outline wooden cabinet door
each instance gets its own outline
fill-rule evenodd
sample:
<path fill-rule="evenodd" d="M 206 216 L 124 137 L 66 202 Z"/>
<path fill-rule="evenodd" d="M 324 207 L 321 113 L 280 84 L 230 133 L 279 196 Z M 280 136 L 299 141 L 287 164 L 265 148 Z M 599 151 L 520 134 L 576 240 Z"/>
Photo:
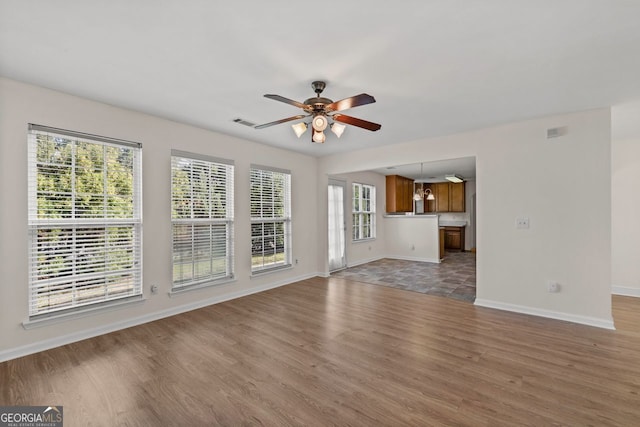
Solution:
<path fill-rule="evenodd" d="M 386 212 L 392 213 L 405 212 L 413 212 L 413 180 L 397 175 L 388 175 L 386 178 Z"/>
<path fill-rule="evenodd" d="M 436 191 L 435 195 L 436 199 L 436 212 L 449 212 L 449 183 L 435 183 Z"/>
<path fill-rule="evenodd" d="M 400 212 L 407 212 L 407 204 L 406 199 L 407 197 L 406 178 L 402 177 L 398 177 L 398 193 L 399 197 L 397 201 L 399 207 L 398 210 Z"/>
<path fill-rule="evenodd" d="M 449 243 L 450 248 L 459 250 L 461 245 L 460 233 L 459 231 L 455 231 L 453 232 L 449 232 Z"/>
<path fill-rule="evenodd" d="M 432 200 L 427 200 L 425 196 L 424 201 L 424 207 L 425 207 L 424 211 L 427 212 L 437 212 L 436 199 Z M 423 184 L 425 190 L 426 188 L 430 189 L 435 198 L 437 198 L 436 193 L 436 185 L 432 183 L 427 183 L 429 184 Z"/>
<path fill-rule="evenodd" d="M 465 212 L 465 183 L 449 183 L 449 190 L 450 191 L 449 198 L 449 212 Z"/>
<path fill-rule="evenodd" d="M 392 213 L 394 212 L 398 212 L 398 207 L 396 203 L 398 198 L 397 189 L 396 181 L 397 183 L 397 176 L 393 175 L 387 175 L 386 178 L 386 184 L 385 188 L 386 194 L 386 212 Z"/>
<path fill-rule="evenodd" d="M 406 178 L 405 179 L 405 184 L 406 194 L 405 198 L 406 208 L 405 212 L 413 212 L 413 197 L 414 193 L 413 189 L 414 185 L 414 181 L 410 179 Z"/>
<path fill-rule="evenodd" d="M 456 227 L 445 227 L 445 249 L 461 250 L 462 246 L 461 233 L 460 229 Z"/>
<path fill-rule="evenodd" d="M 465 243 L 465 236 L 464 227 L 453 227 L 445 226 L 445 249 L 449 249 L 453 250 L 464 251 Z"/>

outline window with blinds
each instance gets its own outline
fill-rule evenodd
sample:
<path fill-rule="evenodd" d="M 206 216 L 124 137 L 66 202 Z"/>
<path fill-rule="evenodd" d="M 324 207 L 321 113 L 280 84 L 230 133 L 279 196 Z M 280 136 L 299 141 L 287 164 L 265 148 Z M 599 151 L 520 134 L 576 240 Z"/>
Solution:
<path fill-rule="evenodd" d="M 375 187 L 370 185 L 353 183 L 353 207 L 352 214 L 353 220 L 352 235 L 353 241 L 371 239 L 375 238 Z"/>
<path fill-rule="evenodd" d="M 213 284 L 218 281 L 232 279 L 234 275 L 233 247 L 234 205 L 234 165 L 232 161 L 195 154 L 172 150 L 172 229 L 173 251 L 173 290 L 179 290 Z"/>
<path fill-rule="evenodd" d="M 289 171 L 255 165 L 251 165 L 250 174 L 250 196 L 252 273 L 258 273 L 291 266 L 291 175 Z"/>
<path fill-rule="evenodd" d="M 141 144 L 30 124 L 28 136 L 28 204 L 29 256 L 29 316 L 34 317 L 72 311 L 77 308 L 129 298 L 140 298 L 142 294 L 141 236 L 142 232 L 141 195 Z"/>

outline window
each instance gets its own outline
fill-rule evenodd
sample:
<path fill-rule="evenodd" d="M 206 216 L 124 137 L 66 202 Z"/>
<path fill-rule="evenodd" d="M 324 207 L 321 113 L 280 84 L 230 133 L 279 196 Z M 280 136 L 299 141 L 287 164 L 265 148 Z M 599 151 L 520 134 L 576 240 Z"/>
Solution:
<path fill-rule="evenodd" d="M 252 273 L 259 272 L 291 266 L 291 172 L 259 166 L 252 165 L 250 173 L 250 192 Z"/>
<path fill-rule="evenodd" d="M 29 301 L 29 317 L 51 314 L 126 298 L 142 298 L 141 237 L 141 144 L 134 143 L 35 125 L 29 125 L 28 156 Z"/>
<path fill-rule="evenodd" d="M 234 202 L 234 188 L 233 184 L 234 166 L 232 161 L 172 150 L 172 229 L 173 251 L 173 290 L 179 290 L 198 285 L 211 284 L 216 281 L 232 279 L 234 275 L 233 250 Z"/>
<path fill-rule="evenodd" d="M 353 183 L 353 241 L 355 241 L 375 238 L 375 187 L 370 185 Z"/>

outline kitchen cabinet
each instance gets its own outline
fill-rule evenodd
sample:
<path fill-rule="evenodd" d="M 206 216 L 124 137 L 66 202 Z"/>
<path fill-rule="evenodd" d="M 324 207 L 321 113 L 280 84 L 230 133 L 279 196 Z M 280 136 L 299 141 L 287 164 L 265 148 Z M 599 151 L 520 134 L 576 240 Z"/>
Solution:
<path fill-rule="evenodd" d="M 428 200 L 425 196 L 423 199 L 424 213 L 429 213 L 436 212 L 435 188 L 435 184 L 431 183 L 425 183 L 421 184 L 416 184 L 416 190 L 423 190 L 429 189 L 434 196 L 434 200 Z"/>
<path fill-rule="evenodd" d="M 465 212 L 465 186 L 464 182 L 462 183 L 449 183 L 449 212 Z"/>
<path fill-rule="evenodd" d="M 465 237 L 464 227 L 444 226 L 444 243 L 445 249 L 450 250 L 464 251 L 464 247 Z"/>
<path fill-rule="evenodd" d="M 424 188 L 430 188 L 435 198 L 436 199 L 430 201 L 425 199 L 425 212 L 465 212 L 465 183 L 458 183 L 442 182 L 440 183 L 427 183 L 423 184 Z"/>
<path fill-rule="evenodd" d="M 413 212 L 413 195 L 414 181 L 408 178 L 397 175 L 388 175 L 386 178 L 386 212 L 390 213 Z"/>
<path fill-rule="evenodd" d="M 449 188 L 449 183 L 435 183 L 436 212 L 449 212 L 449 197 L 450 193 Z"/>

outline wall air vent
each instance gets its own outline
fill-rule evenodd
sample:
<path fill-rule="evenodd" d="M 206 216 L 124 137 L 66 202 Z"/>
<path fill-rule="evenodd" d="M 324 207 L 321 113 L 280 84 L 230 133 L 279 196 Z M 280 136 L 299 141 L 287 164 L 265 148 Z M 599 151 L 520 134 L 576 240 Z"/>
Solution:
<path fill-rule="evenodd" d="M 240 118 L 237 118 L 233 119 L 233 122 L 237 123 L 250 127 L 254 127 L 256 124 Z"/>
<path fill-rule="evenodd" d="M 559 127 L 555 128 L 551 128 L 547 129 L 547 139 L 556 138 L 565 135 L 567 132 L 567 127 Z"/>

